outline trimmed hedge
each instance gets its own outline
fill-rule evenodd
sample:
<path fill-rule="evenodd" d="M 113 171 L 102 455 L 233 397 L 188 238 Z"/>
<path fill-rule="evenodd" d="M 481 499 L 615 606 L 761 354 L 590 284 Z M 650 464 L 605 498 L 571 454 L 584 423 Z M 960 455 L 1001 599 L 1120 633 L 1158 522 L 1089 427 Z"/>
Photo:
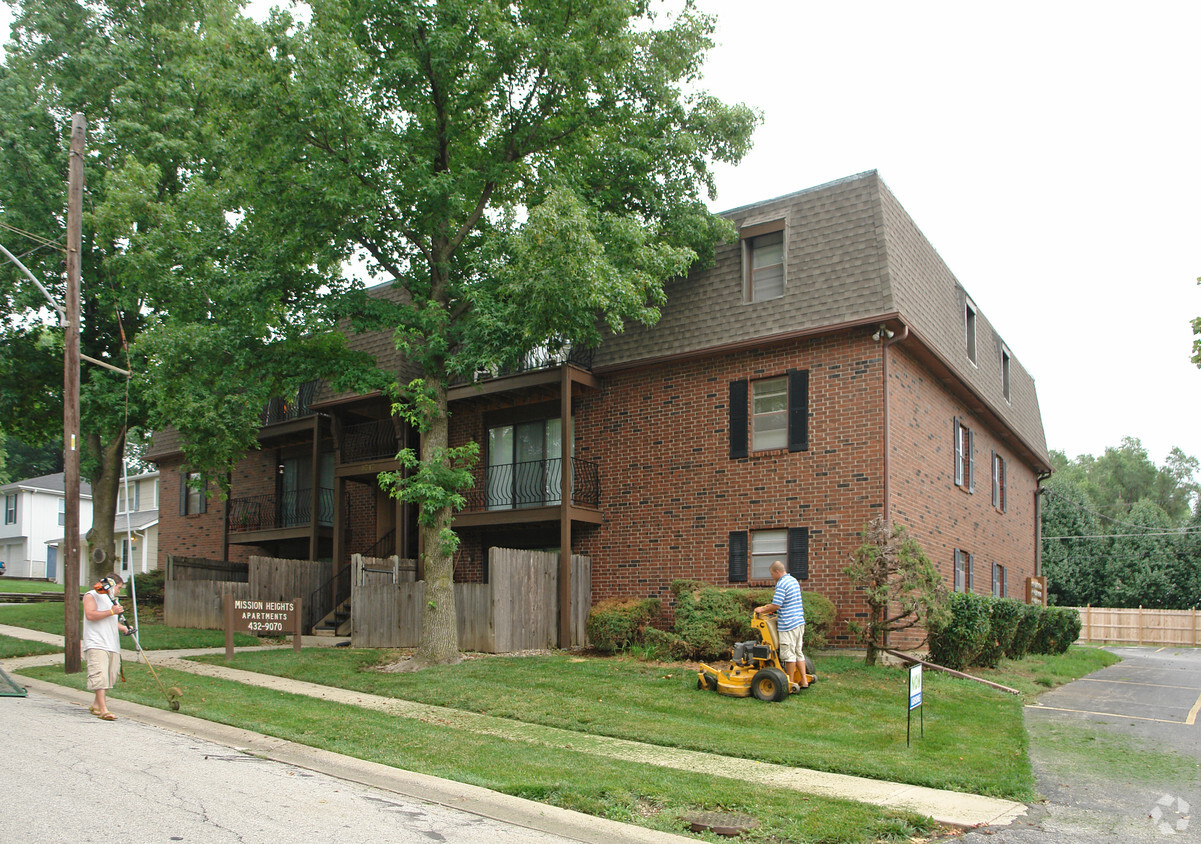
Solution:
<path fill-rule="evenodd" d="M 615 598 L 601 601 L 590 612 L 585 626 L 591 645 L 602 652 L 613 653 L 642 642 L 648 621 L 660 613 L 660 602 L 653 598 Z"/>
<path fill-rule="evenodd" d="M 1029 654 L 1063 654 L 1079 636 L 1081 624 L 1078 612 L 1074 609 L 1023 604 L 1015 599 L 1002 599 L 972 594 L 957 593 L 951 596 L 951 620 L 940 629 L 930 631 L 929 645 L 931 662 L 957 670 L 973 666 L 996 667 L 1002 658 L 1020 659 Z"/>
<path fill-rule="evenodd" d="M 959 671 L 974 664 L 987 642 L 991 624 L 991 613 L 984 597 L 969 593 L 955 593 L 950 596 L 949 604 L 951 617 L 945 625 L 929 633 L 929 659 L 936 664 Z"/>
<path fill-rule="evenodd" d="M 675 580 L 670 587 L 674 599 L 675 621 L 672 631 L 649 626 L 648 621 L 660 612 L 657 599 L 613 599 L 599 603 L 590 613 L 587 627 L 590 640 L 599 651 L 614 652 L 638 645 L 647 645 L 660 649 L 672 658 L 680 660 L 710 660 L 728 657 L 732 644 L 756 638 L 751 622 L 754 607 L 769 603 L 774 592 L 770 589 L 722 588 L 696 580 Z M 829 599 L 819 594 L 802 590 L 806 621 L 805 646 L 819 648 L 826 646 L 826 635 L 836 615 L 835 607 Z M 644 606 L 649 601 L 654 607 Z"/>

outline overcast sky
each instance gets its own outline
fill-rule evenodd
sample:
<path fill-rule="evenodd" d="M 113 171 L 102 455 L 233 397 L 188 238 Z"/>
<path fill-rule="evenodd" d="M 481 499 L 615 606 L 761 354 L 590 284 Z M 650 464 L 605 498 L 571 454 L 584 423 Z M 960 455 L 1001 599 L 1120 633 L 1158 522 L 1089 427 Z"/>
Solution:
<path fill-rule="evenodd" d="M 1201 316 L 1201 115 L 1201 74 L 1197 62 L 1201 2 L 1112 3 L 812 2 L 793 0 L 699 0 L 700 7 L 717 16 L 716 46 L 707 63 L 705 87 L 723 99 L 745 101 L 765 114 L 752 153 L 737 167 L 718 170 L 719 211 L 875 168 L 1036 382 L 1049 447 L 1074 455 L 1103 452 L 1127 435 L 1139 437 L 1157 464 L 1174 445 L 1201 459 L 1201 371 L 1190 362 L 1193 317 Z"/>
<path fill-rule="evenodd" d="M 1201 458 L 1201 371 L 1190 362 L 1191 319 L 1201 314 L 1201 166 L 1199 159 L 1201 76 L 1196 60 L 1201 3 L 1184 0 L 1130 4 L 1107 2 L 810 2 L 803 0 L 698 0 L 701 8 L 717 16 L 716 48 L 709 57 L 703 86 L 724 100 L 747 102 L 765 115 L 751 154 L 736 168 L 719 168 L 715 210 L 725 210 L 875 168 L 1036 382 L 1049 446 L 1070 454 L 1099 454 L 1128 435 L 1139 437 L 1158 464 L 1174 445 Z M 9 10 L 0 4 L 0 21 L 7 41 Z"/>

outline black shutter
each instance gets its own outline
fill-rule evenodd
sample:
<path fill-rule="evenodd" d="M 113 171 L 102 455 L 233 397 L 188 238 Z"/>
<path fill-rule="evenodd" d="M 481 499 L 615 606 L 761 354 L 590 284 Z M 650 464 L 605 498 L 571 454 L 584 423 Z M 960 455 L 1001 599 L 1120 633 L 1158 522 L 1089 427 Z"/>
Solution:
<path fill-rule="evenodd" d="M 788 374 L 788 446 L 790 452 L 805 451 L 809 448 L 808 425 L 809 393 L 809 370 L 791 370 Z"/>
<path fill-rule="evenodd" d="M 729 421 L 730 455 L 731 459 L 748 457 L 748 380 L 741 380 L 731 382 L 729 386 Z"/>
<path fill-rule="evenodd" d="M 181 470 L 179 477 L 180 481 L 179 512 L 180 515 L 187 515 L 187 501 L 188 485 L 187 487 L 188 476 L 187 472 Z"/>
<path fill-rule="evenodd" d="M 973 569 L 974 555 L 970 553 L 965 554 L 966 560 L 965 585 L 965 591 L 969 593 L 973 592 Z"/>
<path fill-rule="evenodd" d="M 807 580 L 809 576 L 809 528 L 788 528 L 788 572 L 799 580 Z"/>
<path fill-rule="evenodd" d="M 958 417 L 954 417 L 953 426 L 953 450 L 954 466 L 952 475 L 954 484 L 958 486 L 963 486 L 965 482 L 962 469 L 962 459 L 960 422 Z"/>
<path fill-rule="evenodd" d="M 748 576 L 748 533 L 744 531 L 734 531 L 729 533 L 729 582 L 734 583 L 740 583 L 747 582 Z"/>

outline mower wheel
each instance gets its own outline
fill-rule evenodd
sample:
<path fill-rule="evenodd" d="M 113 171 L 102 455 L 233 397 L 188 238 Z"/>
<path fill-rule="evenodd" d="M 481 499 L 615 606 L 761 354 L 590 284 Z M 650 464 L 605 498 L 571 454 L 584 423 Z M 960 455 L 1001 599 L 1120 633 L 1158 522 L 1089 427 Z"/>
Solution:
<path fill-rule="evenodd" d="M 713 676 L 706 673 L 698 677 L 697 688 L 701 690 L 707 690 L 711 691 L 716 690 L 717 686 L 716 677 Z"/>
<path fill-rule="evenodd" d="M 813 664 L 807 656 L 805 657 L 804 672 L 812 678 L 809 682 L 811 684 L 816 681 L 816 672 Z"/>
<path fill-rule="evenodd" d="M 788 680 L 784 672 L 773 667 L 768 667 L 756 672 L 751 681 L 751 689 L 754 697 L 761 701 L 776 702 L 784 700 L 789 692 L 789 685 Z"/>

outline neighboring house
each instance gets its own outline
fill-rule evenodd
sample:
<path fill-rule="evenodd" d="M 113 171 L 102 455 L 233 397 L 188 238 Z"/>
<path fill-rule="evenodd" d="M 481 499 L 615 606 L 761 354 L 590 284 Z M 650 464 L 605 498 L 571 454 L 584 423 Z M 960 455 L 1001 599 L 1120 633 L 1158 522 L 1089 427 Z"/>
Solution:
<path fill-rule="evenodd" d="M 128 581 L 130 575 L 143 574 L 157 567 L 158 531 L 158 471 L 153 471 L 122 479 L 119 483 L 114 524 L 114 536 L 119 552 L 120 563 L 111 568 Z M 91 576 L 91 566 L 86 564 L 86 527 L 80 536 L 81 556 L 84 561 L 80 569 L 81 583 L 87 585 Z M 61 559 L 62 534 L 47 542 L 52 552 Z M 60 569 L 55 579 L 59 582 L 65 581 Z"/>
<path fill-rule="evenodd" d="M 0 525 L 0 559 L 6 563 L 6 576 L 62 581 L 62 566 L 57 547 L 47 543 L 62 535 L 62 528 L 65 523 L 65 499 L 64 474 L 60 473 L 11 483 L 0 488 L 4 509 Z M 87 483 L 80 483 L 80 524 L 84 530 L 90 527 L 92 516 L 91 488 Z"/>
<path fill-rule="evenodd" d="M 840 612 L 834 642 L 850 642 L 845 620 L 867 612 L 861 597 L 843 573 L 867 521 L 880 514 L 906 524 L 954 589 L 1023 598 L 1026 578 L 1038 573 L 1038 482 L 1051 470 L 1033 380 L 874 171 L 727 212 L 740 238 L 717 249 L 715 265 L 670 284 L 659 324 L 607 338 L 594 353 L 532 354 L 521 373 L 479 373 L 476 383 L 451 387 L 451 445 L 473 439 L 482 445 L 475 486 L 454 524 L 462 539 L 456 562 L 457 580 L 486 580 L 489 547 L 551 549 L 592 558 L 592 601 L 619 596 L 657 596 L 670 606 L 669 583 L 681 577 L 721 584 L 768 586 L 770 561 L 784 559 L 806 588 L 831 598 Z M 235 559 L 254 553 L 346 561 L 354 551 L 417 556 L 416 515 L 378 490 L 377 473 L 397 469 L 395 451 L 418 440 L 415 432 L 392 416 L 384 396 L 335 395 L 316 383 L 265 410 L 260 445 L 234 470 L 228 503 L 190 490 L 173 430 L 161 432 L 149 454 L 163 472 L 164 494 L 180 507 L 163 512 L 161 552 Z M 352 338 L 391 369 L 403 367 L 386 333 Z"/>

